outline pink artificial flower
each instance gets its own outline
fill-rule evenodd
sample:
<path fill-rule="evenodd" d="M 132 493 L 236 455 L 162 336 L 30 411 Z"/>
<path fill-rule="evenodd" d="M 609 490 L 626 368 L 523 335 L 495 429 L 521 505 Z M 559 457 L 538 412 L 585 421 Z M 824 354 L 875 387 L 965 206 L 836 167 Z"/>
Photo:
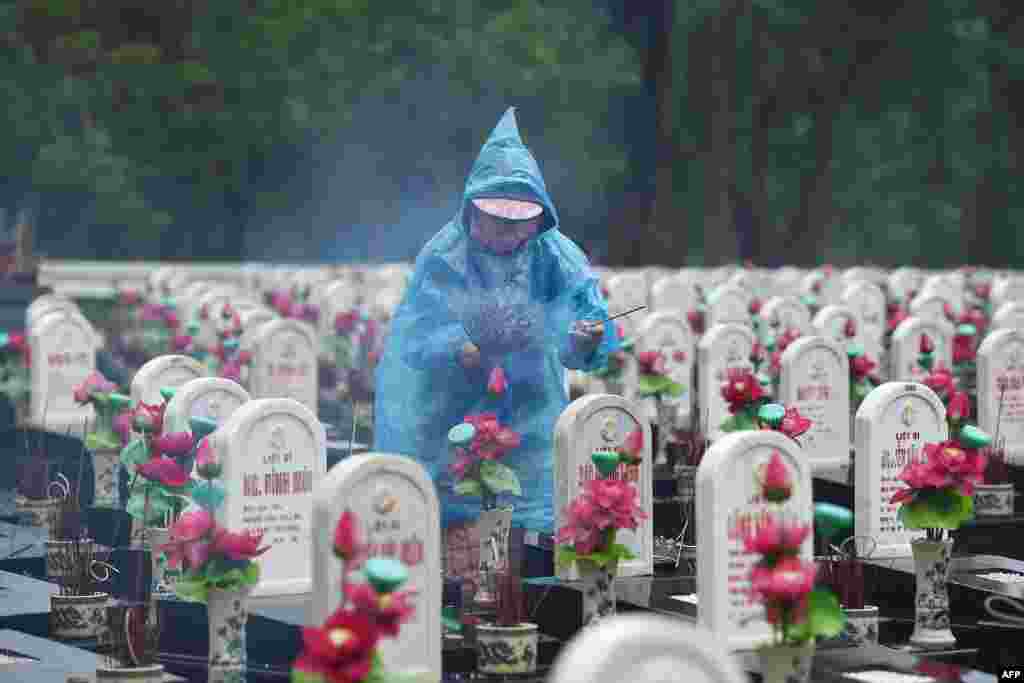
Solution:
<path fill-rule="evenodd" d="M 952 348 L 953 364 L 959 364 L 974 361 L 976 357 L 976 350 L 974 347 L 974 335 L 955 334 L 953 341 Z"/>
<path fill-rule="evenodd" d="M 637 464 L 641 461 L 643 452 L 644 441 L 642 428 L 638 427 L 630 432 L 627 436 L 622 446 L 619 450 L 620 456 L 626 464 Z"/>
<path fill-rule="evenodd" d="M 940 364 L 921 380 L 922 382 L 940 396 L 944 396 L 949 392 L 953 391 L 955 387 L 955 380 L 954 376 L 950 370 Z"/>
<path fill-rule="evenodd" d="M 758 298 L 753 298 L 750 303 L 749 308 L 749 312 L 751 316 L 756 316 L 760 313 L 762 306 L 762 301 Z"/>
<path fill-rule="evenodd" d="M 335 529 L 333 550 L 336 556 L 343 560 L 349 560 L 355 557 L 361 547 L 360 536 L 356 516 L 349 510 L 345 510 L 340 517 Z"/>
<path fill-rule="evenodd" d="M 746 552 L 759 554 L 775 560 L 780 556 L 799 554 L 801 547 L 811 531 L 811 525 L 792 521 L 780 522 L 773 516 L 769 516 L 751 529 L 744 529 L 743 538 L 744 547 Z"/>
<path fill-rule="evenodd" d="M 113 392 L 117 390 L 117 384 L 108 380 L 100 372 L 94 371 L 80 384 L 74 387 L 73 392 L 74 398 L 77 403 L 83 404 L 88 403 L 93 394 L 105 394 Z"/>
<path fill-rule="evenodd" d="M 975 294 L 982 300 L 986 301 L 990 298 L 991 292 L 991 284 L 987 283 L 982 283 L 975 286 Z"/>
<path fill-rule="evenodd" d="M 119 304 L 129 306 L 137 304 L 141 300 L 141 296 L 139 292 L 135 290 L 123 290 L 119 296 Z"/>
<path fill-rule="evenodd" d="M 947 417 L 951 420 L 959 422 L 970 418 L 970 400 L 968 395 L 965 391 L 954 390 L 949 399 L 947 407 Z"/>
<path fill-rule="evenodd" d="M 780 453 L 775 451 L 765 466 L 761 475 L 762 497 L 771 502 L 781 502 L 789 499 L 792 494 L 793 482 L 788 469 Z"/>
<path fill-rule="evenodd" d="M 263 537 L 263 532 L 248 530 L 239 533 L 221 530 L 214 540 L 214 550 L 223 554 L 230 559 L 237 561 L 251 560 L 269 550 L 270 546 L 259 547 Z"/>
<path fill-rule="evenodd" d="M 150 405 L 140 401 L 132 413 L 132 423 L 135 430 L 139 432 L 156 433 L 160 433 L 163 428 L 164 413 L 166 404 Z"/>
<path fill-rule="evenodd" d="M 84 383 L 73 387 L 73 397 L 75 402 L 81 405 L 87 404 L 91 398 L 88 388 L 87 388 Z"/>
<path fill-rule="evenodd" d="M 283 317 L 287 317 L 291 310 L 292 304 L 290 295 L 285 292 L 279 291 L 273 293 L 271 297 L 271 304 L 276 311 Z"/>
<path fill-rule="evenodd" d="M 215 526 L 214 518 L 209 511 L 202 508 L 195 508 L 182 513 L 172 525 L 169 531 L 171 538 L 185 542 L 197 541 L 211 532 Z"/>
<path fill-rule="evenodd" d="M 806 418 L 801 415 L 796 407 L 787 407 L 778 430 L 792 438 L 797 438 L 809 430 L 812 424 L 811 420 Z"/>
<path fill-rule="evenodd" d="M 504 370 L 500 366 L 492 369 L 487 387 L 492 397 L 497 397 L 503 395 L 507 389 L 507 382 Z"/>
<path fill-rule="evenodd" d="M 173 329 L 177 329 L 180 323 L 177 314 L 173 310 L 167 309 L 164 313 L 164 321 L 167 327 Z"/>
<path fill-rule="evenodd" d="M 565 510 L 566 523 L 559 529 L 556 537 L 557 543 L 561 545 L 571 545 L 578 555 L 588 555 L 596 551 L 601 545 L 604 539 L 603 532 L 591 523 L 592 507 L 589 502 L 582 498 L 576 498 Z"/>
<path fill-rule="evenodd" d="M 467 472 L 475 461 L 470 457 L 465 449 L 456 449 L 456 459 L 450 464 L 449 469 L 455 479 L 460 481 L 465 478 Z"/>
<path fill-rule="evenodd" d="M 172 350 L 177 353 L 182 353 L 188 350 L 192 343 L 192 336 L 177 334 L 172 339 Z"/>
<path fill-rule="evenodd" d="M 237 383 L 241 383 L 241 372 L 242 368 L 240 363 L 236 360 L 223 362 L 220 371 L 220 377 L 226 379 L 233 381 Z"/>
<path fill-rule="evenodd" d="M 851 360 L 850 367 L 855 379 L 859 381 L 871 376 L 877 365 L 867 354 L 863 354 Z"/>
<path fill-rule="evenodd" d="M 677 363 L 682 363 L 686 361 L 687 355 L 685 351 L 679 350 L 673 351 L 672 357 L 673 361 Z"/>
<path fill-rule="evenodd" d="M 187 454 L 194 447 L 194 439 L 192 434 L 188 432 L 176 432 L 172 433 L 163 433 L 155 437 L 152 441 L 152 447 L 156 454 L 167 454 L 175 457 L 179 457 Z"/>
<path fill-rule="evenodd" d="M 692 310 L 687 313 L 687 319 L 694 334 L 701 335 L 705 330 L 705 320 L 703 312 L 696 310 Z"/>
<path fill-rule="evenodd" d="M 189 474 L 176 462 L 170 458 L 162 456 L 157 456 L 137 467 L 138 474 L 146 479 L 171 488 L 179 488 L 185 486 L 189 480 Z"/>
<path fill-rule="evenodd" d="M 355 330 L 360 318 L 360 314 L 356 311 L 341 312 L 337 314 L 334 323 L 336 333 L 343 335 L 349 334 Z"/>
<path fill-rule="evenodd" d="M 813 563 L 803 561 L 795 557 L 790 557 L 782 560 L 773 567 L 755 566 L 751 573 L 751 581 L 752 593 L 770 605 L 791 605 L 804 599 L 813 589 L 817 571 Z"/>
<path fill-rule="evenodd" d="M 889 333 L 893 331 L 905 320 L 910 316 L 907 310 L 897 304 L 892 304 L 889 310 L 889 314 L 887 324 Z"/>
<path fill-rule="evenodd" d="M 626 481 L 618 479 L 593 479 L 585 483 L 584 492 L 589 501 L 593 505 L 597 526 L 603 530 L 610 527 L 635 530 L 640 521 L 647 517 L 639 505 L 639 495 L 635 486 Z"/>
<path fill-rule="evenodd" d="M 851 339 L 857 336 L 857 326 L 855 320 L 852 318 L 848 318 L 845 323 L 843 331 L 846 338 Z"/>
<path fill-rule="evenodd" d="M 164 322 L 164 306 L 157 304 L 148 303 L 143 305 L 140 315 L 141 320 L 145 322 Z"/>
<path fill-rule="evenodd" d="M 637 359 L 640 373 L 646 375 L 665 375 L 666 371 L 666 360 L 663 354 L 657 351 L 644 351 L 637 354 Z"/>

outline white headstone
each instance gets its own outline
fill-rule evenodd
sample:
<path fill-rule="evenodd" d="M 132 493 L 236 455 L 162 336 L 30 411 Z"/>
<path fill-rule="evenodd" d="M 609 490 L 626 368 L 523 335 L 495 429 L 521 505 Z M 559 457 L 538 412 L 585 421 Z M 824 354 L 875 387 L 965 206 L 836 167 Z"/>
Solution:
<path fill-rule="evenodd" d="M 609 313 L 613 316 L 648 304 L 648 293 L 646 276 L 639 273 L 632 273 L 613 276 L 608 282 L 608 303 Z M 630 315 L 619 318 L 615 321 L 621 326 L 627 339 L 633 339 L 641 323 L 648 310 L 641 310 Z"/>
<path fill-rule="evenodd" d="M 678 314 L 685 320 L 688 313 L 697 308 L 699 298 L 696 290 L 690 282 L 679 275 L 659 279 L 653 284 L 651 293 L 652 307 L 655 312 L 666 312 Z"/>
<path fill-rule="evenodd" d="M 874 340 L 880 343 L 886 334 L 887 316 L 887 306 L 884 292 L 879 286 L 871 282 L 863 281 L 858 281 L 847 286 L 843 295 L 843 303 L 857 315 L 858 321 L 862 328 L 860 336 Z"/>
<path fill-rule="evenodd" d="M 211 437 L 212 447 L 223 467 L 222 479 L 225 487 L 224 502 L 217 512 L 217 521 L 233 532 L 264 529 L 263 543 L 272 547 L 260 558 L 261 578 L 253 595 L 282 595 L 310 592 L 312 585 L 313 498 L 315 489 L 326 471 L 326 429 L 305 406 L 289 398 L 250 400 L 236 409 Z"/>
<path fill-rule="evenodd" d="M 710 327 L 720 324 L 727 324 L 731 323 L 751 325 L 750 306 L 753 296 L 749 291 L 733 285 L 726 285 L 717 288 L 709 295 L 707 303 L 707 320 L 706 325 Z"/>
<path fill-rule="evenodd" d="M 991 294 L 991 298 L 993 305 L 996 309 L 1004 304 L 1014 302 L 1024 302 L 1024 277 L 1016 275 L 1002 277 L 996 280 L 993 286 Z"/>
<path fill-rule="evenodd" d="M 796 330 L 804 334 L 812 334 L 811 315 L 807 306 L 795 296 L 776 296 L 767 300 L 762 307 L 760 314 L 763 320 L 770 326 L 777 329 L 780 334 L 788 330 Z"/>
<path fill-rule="evenodd" d="M 333 335 L 335 330 L 335 321 L 338 314 L 355 309 L 359 301 L 359 297 L 356 283 L 349 279 L 335 280 L 324 287 L 320 301 L 321 315 L 319 322 L 319 335 L 324 336 Z"/>
<path fill-rule="evenodd" d="M 391 556 L 408 566 L 409 579 L 404 589 L 419 591 L 414 600 L 415 612 L 411 620 L 403 625 L 398 640 L 383 639 L 380 644 L 385 667 L 391 673 L 426 673 L 439 681 L 441 674 L 441 550 L 439 505 L 433 480 L 420 464 L 403 456 L 379 454 L 353 455 L 337 464 L 317 488 L 315 496 L 312 558 L 314 579 L 309 625 L 320 626 L 338 606 L 340 597 L 339 587 L 345 563 L 333 554 L 334 531 L 342 514 L 349 509 L 356 517 L 372 556 Z"/>
<path fill-rule="evenodd" d="M 25 329 L 30 330 L 43 316 L 53 312 L 64 311 L 75 314 L 81 315 L 80 310 L 74 302 L 66 298 L 54 295 L 43 295 L 33 300 L 26 310 L 26 322 Z"/>
<path fill-rule="evenodd" d="M 886 283 L 887 276 L 885 272 L 878 268 L 855 266 L 844 271 L 841 277 L 845 285 L 848 286 L 858 282 L 870 282 L 881 287 Z"/>
<path fill-rule="evenodd" d="M 316 413 L 318 404 L 318 344 L 313 328 L 305 323 L 288 319 L 273 320 L 260 326 L 252 339 L 253 359 L 249 377 L 250 391 L 254 398 L 286 397 L 295 399 Z"/>
<path fill-rule="evenodd" d="M 989 434 L 1004 439 L 1007 460 L 1018 465 L 1024 464 L 1024 329 L 1013 328 L 997 330 L 989 334 L 979 347 L 977 357 L 977 386 L 978 426 Z"/>
<path fill-rule="evenodd" d="M 754 524 L 766 514 L 782 515 L 811 525 L 813 518 L 811 471 L 803 452 L 793 441 L 780 433 L 768 430 L 752 430 L 728 433 L 713 444 L 700 463 L 696 477 L 697 568 L 698 623 L 709 630 L 731 651 L 750 649 L 771 641 L 772 627 L 766 622 L 763 605 L 750 603 L 748 592 L 750 571 L 758 556 L 745 552 L 737 525 Z M 760 495 L 759 472 L 777 451 L 789 469 L 793 485 L 791 498 L 782 505 L 768 503 Z M 812 561 L 812 540 L 809 535 L 801 550 L 801 559 Z"/>
<path fill-rule="evenodd" d="M 550 683 L 744 683 L 748 680 L 736 660 L 713 635 L 702 629 L 697 629 L 676 619 L 646 614 L 625 614 L 612 617 L 578 633 L 566 646 L 555 661 L 549 679 Z"/>
<path fill-rule="evenodd" d="M 249 395 L 242 386 L 232 380 L 216 377 L 204 377 L 191 380 L 179 387 L 167 405 L 164 419 L 165 429 L 172 432 L 190 430 L 189 419 L 196 417 L 205 417 L 222 425 L 242 405 L 250 400 Z"/>
<path fill-rule="evenodd" d="M 598 477 L 590 458 L 595 451 L 615 450 L 622 446 L 630 433 L 639 428 L 643 430 L 643 455 L 640 465 L 621 465 L 614 475 L 633 483 L 638 489 L 641 508 L 648 516 L 635 531 L 619 530 L 615 541 L 631 549 L 636 559 L 619 563 L 618 576 L 637 576 L 653 574 L 653 487 L 651 449 L 651 433 L 649 422 L 641 417 L 632 403 L 619 396 L 604 394 L 595 394 L 582 397 L 572 402 L 563 412 L 555 425 L 555 508 L 557 524 L 561 525 L 566 507 L 577 497 L 585 482 Z M 574 567 L 558 568 L 558 575 L 563 579 L 576 580 L 578 575 Z"/>
<path fill-rule="evenodd" d="M 843 290 L 845 285 L 841 277 L 824 269 L 817 269 L 805 275 L 801 283 L 801 293 L 814 296 L 819 307 L 830 305 L 837 305 L 841 303 Z"/>
<path fill-rule="evenodd" d="M 838 305 L 826 305 L 814 317 L 812 324 L 816 334 L 823 336 L 839 344 L 844 347 L 852 341 L 862 343 L 862 333 L 860 321 L 856 311 L 846 306 Z M 853 338 L 847 338 L 847 325 L 851 320 L 853 324 L 855 333 Z"/>
<path fill-rule="evenodd" d="M 131 399 L 136 406 L 140 401 L 149 405 L 158 405 L 164 402 L 159 390 L 165 388 L 176 389 L 194 379 L 208 376 L 206 369 L 194 358 L 182 355 L 163 355 L 146 362 L 136 373 L 131 384 Z"/>
<path fill-rule="evenodd" d="M 998 308 L 993 316 L 992 325 L 993 329 L 1024 329 L 1024 301 L 1020 302 L 1009 301 Z"/>
<path fill-rule="evenodd" d="M 696 359 L 696 346 L 688 322 L 678 314 L 661 312 L 649 315 L 641 325 L 636 344 L 636 351 L 659 351 L 664 355 L 668 375 L 683 387 L 683 393 L 678 397 L 663 397 L 663 402 L 667 410 L 672 413 L 674 428 L 681 429 L 690 425 L 693 399 L 693 372 Z M 649 399 L 646 411 L 650 419 L 657 420 L 656 410 L 653 399 Z"/>
<path fill-rule="evenodd" d="M 233 288 L 221 285 L 212 288 L 198 298 L 197 314 L 205 311 L 205 319 L 199 320 L 200 330 L 198 337 L 199 343 L 205 348 L 212 346 L 218 341 L 217 331 L 221 321 L 220 316 L 224 305 L 239 297 Z"/>
<path fill-rule="evenodd" d="M 953 328 L 948 322 L 941 320 L 910 317 L 902 321 L 893 332 L 890 349 L 890 378 L 895 381 L 916 380 L 923 378 L 928 373 L 917 364 L 920 354 L 920 342 L 922 335 L 927 334 L 934 344 L 934 367 L 938 367 L 940 363 L 948 369 L 952 369 L 952 348 Z"/>
<path fill-rule="evenodd" d="M 34 425 L 52 432 L 82 434 L 95 414 L 91 405 L 81 406 L 74 401 L 73 388 L 83 382 L 96 368 L 97 335 L 87 320 L 77 313 L 59 310 L 43 315 L 29 331 L 29 341 L 31 353 L 30 377 L 29 418 Z"/>
<path fill-rule="evenodd" d="M 918 317 L 939 320 L 948 320 L 946 313 L 947 306 L 953 306 L 953 302 L 944 294 L 938 291 L 930 290 L 925 290 L 911 301 L 909 310 L 911 315 Z"/>
<path fill-rule="evenodd" d="M 962 307 L 963 299 L 963 273 L 946 273 L 930 275 L 925 281 L 922 290 L 922 294 L 935 294 L 949 302 L 955 312 L 959 312 Z"/>
<path fill-rule="evenodd" d="M 776 296 L 792 296 L 799 297 L 801 294 L 801 282 L 805 275 L 803 271 L 795 267 L 787 266 L 778 270 L 775 274 L 773 280 L 773 290 Z"/>
<path fill-rule="evenodd" d="M 916 294 L 920 289 L 923 283 L 923 275 L 917 268 L 901 267 L 892 272 L 888 277 L 888 287 L 889 299 L 893 301 L 905 302 L 911 294 Z"/>
<path fill-rule="evenodd" d="M 911 460 L 921 458 L 924 445 L 944 441 L 948 434 L 945 409 L 940 399 L 926 385 L 910 382 L 888 382 L 873 390 L 860 405 L 855 418 L 855 534 L 870 537 L 878 544 L 873 557 L 886 558 L 911 556 L 910 540 L 921 533 L 904 529 L 898 518 L 899 506 L 890 503 L 891 496 L 904 487 L 898 478 L 904 466 Z"/>
<path fill-rule="evenodd" d="M 751 328 L 745 325 L 733 324 L 715 326 L 707 330 L 699 342 L 698 347 L 698 411 L 697 418 L 701 424 L 701 428 L 708 439 L 715 440 L 721 435 L 721 425 L 729 415 L 728 406 L 720 391 L 721 384 L 727 379 L 727 370 L 733 368 L 752 369 L 750 358 L 756 339 Z"/>
<path fill-rule="evenodd" d="M 811 420 L 812 426 L 799 440 L 813 469 L 828 469 L 848 464 L 850 440 L 850 405 L 849 362 L 844 348 L 832 341 L 820 336 L 800 338 L 788 346 L 781 356 L 781 377 L 778 400 L 786 406 L 795 406 L 801 415 Z"/>

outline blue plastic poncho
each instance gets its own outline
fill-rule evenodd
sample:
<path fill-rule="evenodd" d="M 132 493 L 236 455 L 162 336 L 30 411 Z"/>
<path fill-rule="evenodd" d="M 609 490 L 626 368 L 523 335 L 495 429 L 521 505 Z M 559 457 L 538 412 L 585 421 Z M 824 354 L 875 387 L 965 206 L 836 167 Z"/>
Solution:
<path fill-rule="evenodd" d="M 608 354 L 619 346 L 613 325 L 606 325 L 603 338 L 595 351 L 576 347 L 568 330 L 578 320 L 604 320 L 608 309 L 600 293 L 598 279 L 581 250 L 558 230 L 558 217 L 536 162 L 520 138 L 513 110 L 509 108 L 488 139 L 470 172 L 459 213 L 423 247 L 403 299 L 393 317 L 385 351 L 376 370 L 375 451 L 408 455 L 424 465 L 437 483 L 444 526 L 473 521 L 480 513 L 480 499 L 456 496 L 449 468 L 453 461 L 446 434 L 467 415 L 490 412 L 521 436 L 521 444 L 502 459 L 519 476 L 524 496 L 500 500 L 513 505 L 515 526 L 551 533 L 554 525 L 553 431 L 557 419 L 568 403 L 565 368 L 589 371 L 605 366 Z M 532 201 L 545 207 L 542 226 L 536 235 L 512 253 L 499 255 L 488 250 L 470 235 L 471 199 L 500 198 Z M 477 369 L 465 369 L 458 358 L 463 344 L 470 340 L 480 348 L 482 361 Z M 493 368 L 500 366 L 505 371 L 508 389 L 499 396 L 489 395 L 486 384 Z"/>

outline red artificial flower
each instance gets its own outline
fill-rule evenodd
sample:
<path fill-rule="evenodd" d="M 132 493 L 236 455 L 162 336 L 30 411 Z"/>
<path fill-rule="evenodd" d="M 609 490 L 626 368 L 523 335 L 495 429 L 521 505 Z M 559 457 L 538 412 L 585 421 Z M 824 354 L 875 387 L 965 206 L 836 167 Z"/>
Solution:
<path fill-rule="evenodd" d="M 752 593 L 768 604 L 778 606 L 795 604 L 804 599 L 813 589 L 817 571 L 813 563 L 803 561 L 795 557 L 787 557 L 771 567 L 756 565 L 751 572 L 751 581 Z"/>
<path fill-rule="evenodd" d="M 188 432 L 176 432 L 172 433 L 163 433 L 153 438 L 151 444 L 153 451 L 153 455 L 167 454 L 175 457 L 179 457 L 188 454 L 194 446 L 194 439 L 192 434 Z"/>
<path fill-rule="evenodd" d="M 171 488 L 179 488 L 185 486 L 189 480 L 189 474 L 176 462 L 170 458 L 162 456 L 156 456 L 136 468 L 138 474 L 146 479 Z"/>
<path fill-rule="evenodd" d="M 276 292 L 271 295 L 271 300 L 273 308 L 283 317 L 288 317 L 292 307 L 292 304 L 290 295 L 284 292 Z"/>
<path fill-rule="evenodd" d="M 642 457 L 644 441 L 643 436 L 643 430 L 638 427 L 630 432 L 627 436 L 622 447 L 619 450 L 620 456 L 625 463 L 629 464 L 637 464 L 641 461 Z"/>
<path fill-rule="evenodd" d="M 742 535 L 745 552 L 763 555 L 773 563 L 783 556 L 789 556 L 798 555 L 804 542 L 811 533 L 811 525 L 792 521 L 779 522 L 774 516 L 768 516 L 760 523 L 751 528 L 744 528 Z"/>
<path fill-rule="evenodd" d="M 119 304 L 129 306 L 137 304 L 140 300 L 141 296 L 139 292 L 134 290 L 123 290 L 119 296 Z"/>
<path fill-rule="evenodd" d="M 976 350 L 974 346 L 974 335 L 955 334 L 953 341 L 952 348 L 953 364 L 959 364 L 974 361 L 976 357 Z"/>
<path fill-rule="evenodd" d="M 368 617 L 345 610 L 338 609 L 320 628 L 303 627 L 304 651 L 293 665 L 296 670 L 324 677 L 328 683 L 361 683 L 372 671 L 374 656 L 380 637 L 378 629 Z"/>
<path fill-rule="evenodd" d="M 951 322 L 956 323 L 957 321 L 957 317 L 956 312 L 951 303 L 945 302 L 943 305 L 943 311 L 946 318 Z"/>
<path fill-rule="evenodd" d="M 211 514 L 206 510 L 201 508 L 184 512 L 169 530 L 169 542 L 158 549 L 166 553 L 168 564 L 171 568 L 181 567 L 188 569 L 197 570 L 206 564 L 212 544 L 205 538 L 216 528 Z"/>
<path fill-rule="evenodd" d="M 204 437 L 201 441 L 197 450 L 196 461 L 195 463 L 198 475 L 206 479 L 212 479 L 221 475 L 222 467 L 217 460 L 216 455 L 211 444 L 209 437 Z"/>
<path fill-rule="evenodd" d="M 449 466 L 449 470 L 456 479 L 461 481 L 473 465 L 474 460 L 465 449 L 457 448 L 455 460 Z"/>
<path fill-rule="evenodd" d="M 846 338 L 851 339 L 857 336 L 857 328 L 856 321 L 852 318 L 848 318 L 845 323 L 843 331 Z"/>
<path fill-rule="evenodd" d="M 507 382 L 504 370 L 500 366 L 492 369 L 488 383 L 487 388 L 492 397 L 497 397 L 503 395 L 507 389 Z"/>
<path fill-rule="evenodd" d="M 751 316 L 756 316 L 760 313 L 762 306 L 762 301 L 758 298 L 753 298 L 749 305 L 749 312 Z"/>
<path fill-rule="evenodd" d="M 987 457 L 975 449 L 963 449 L 956 440 L 938 443 L 926 444 L 924 448 L 924 460 L 910 463 L 901 471 L 899 478 L 909 487 L 897 491 L 889 501 L 894 504 L 913 500 L 919 491 L 926 489 L 956 488 L 965 497 L 973 494 L 974 486 L 984 480 L 984 473 L 987 463 Z"/>
<path fill-rule="evenodd" d="M 637 354 L 637 359 L 640 373 L 646 375 L 663 375 L 667 372 L 666 365 L 666 360 L 663 354 L 658 351 L 644 351 Z"/>
<path fill-rule="evenodd" d="M 935 350 L 934 342 L 928 334 L 922 333 L 919 344 L 919 349 L 920 353 L 925 354 L 933 353 Z"/>
<path fill-rule="evenodd" d="M 755 342 L 751 350 L 750 359 L 753 364 L 758 365 L 765 359 L 765 347 L 759 342 Z"/>
<path fill-rule="evenodd" d="M 727 373 L 727 379 L 721 386 L 721 393 L 723 398 L 729 405 L 730 412 L 735 413 L 741 410 L 746 406 L 760 400 L 764 395 L 760 383 L 750 370 L 738 368 L 728 368 Z"/>
<path fill-rule="evenodd" d="M 794 439 L 809 430 L 812 425 L 811 420 L 806 418 L 801 415 L 796 407 L 788 407 L 780 424 L 779 431 Z"/>
<path fill-rule="evenodd" d="M 482 413 L 464 417 L 464 421 L 474 426 L 476 433 L 469 449 L 473 456 L 485 460 L 494 460 L 502 458 L 508 451 L 519 447 L 521 440 L 520 435 L 512 429 L 500 425 L 495 413 Z"/>
<path fill-rule="evenodd" d="M 174 336 L 172 339 L 172 350 L 176 353 L 183 353 L 192 345 L 192 337 L 188 335 L 179 335 Z"/>
<path fill-rule="evenodd" d="M 784 331 L 776 340 L 776 349 L 780 352 L 785 351 L 791 344 L 802 336 L 801 332 L 799 330 L 790 328 Z"/>
<path fill-rule="evenodd" d="M 989 300 L 991 293 L 991 283 L 981 283 L 975 286 L 974 290 L 977 297 L 985 301 Z"/>
<path fill-rule="evenodd" d="M 370 584 L 350 584 L 345 586 L 345 595 L 350 600 L 353 607 L 360 613 L 369 617 L 377 627 L 381 635 L 394 638 L 399 635 L 401 625 L 408 621 L 416 611 L 410 603 L 411 591 L 399 591 L 387 594 L 379 594 Z"/>
<path fill-rule="evenodd" d="M 224 379 L 228 379 L 237 383 L 241 383 L 241 379 L 242 365 L 236 360 L 224 362 L 220 369 L 219 376 Z"/>
<path fill-rule="evenodd" d="M 953 391 L 955 387 L 955 379 L 951 371 L 940 364 L 921 380 L 922 382 L 940 396 L 944 396 L 949 392 Z"/>
<path fill-rule="evenodd" d="M 133 414 L 130 410 L 114 417 L 113 422 L 113 429 L 119 436 L 124 447 L 129 442 L 131 434 Z"/>
<path fill-rule="evenodd" d="M 167 327 L 171 329 L 177 329 L 180 323 L 177 315 L 174 311 L 167 309 L 164 313 L 164 320 Z"/>
<path fill-rule="evenodd" d="M 266 552 L 271 546 L 260 547 L 264 533 L 260 531 L 247 530 L 242 532 L 232 532 L 221 529 L 214 539 L 214 550 L 225 555 L 229 559 L 239 561 L 250 560 Z"/>
<path fill-rule="evenodd" d="M 850 368 L 855 379 L 859 381 L 871 376 L 877 365 L 867 354 L 862 354 L 851 360 L 850 364 Z"/>
<path fill-rule="evenodd" d="M 889 332 L 894 331 L 899 325 L 901 323 L 909 317 L 907 310 L 897 304 L 893 304 L 889 312 L 888 323 L 887 323 Z"/>
<path fill-rule="evenodd" d="M 164 413 L 166 404 L 150 405 L 140 401 L 138 405 L 133 412 L 133 426 L 137 432 L 160 433 L 163 428 Z"/>
<path fill-rule="evenodd" d="M 793 482 L 788 469 L 779 451 L 774 451 L 769 461 L 765 466 L 761 474 L 762 497 L 771 502 L 781 502 L 789 499 L 792 494 Z"/>
<path fill-rule="evenodd" d="M 356 515 L 347 509 L 340 517 L 335 530 L 333 551 L 338 558 L 348 561 L 355 557 L 361 545 Z"/>
<path fill-rule="evenodd" d="M 687 355 L 684 350 L 677 350 L 672 352 L 672 357 L 673 361 L 677 363 L 684 363 L 687 359 Z"/>
<path fill-rule="evenodd" d="M 970 418 L 970 401 L 967 393 L 962 391 L 954 390 L 949 399 L 947 407 L 947 417 L 951 420 L 959 422 Z"/>

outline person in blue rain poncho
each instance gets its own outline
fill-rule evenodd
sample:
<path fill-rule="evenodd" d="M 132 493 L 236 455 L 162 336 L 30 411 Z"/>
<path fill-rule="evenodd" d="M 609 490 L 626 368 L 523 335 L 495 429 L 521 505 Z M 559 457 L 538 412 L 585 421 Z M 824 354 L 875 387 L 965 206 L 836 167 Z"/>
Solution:
<path fill-rule="evenodd" d="M 480 516 L 480 499 L 459 497 L 453 492 L 452 457 L 446 434 L 468 415 L 489 412 L 520 435 L 521 443 L 501 460 L 517 473 L 524 495 L 500 500 L 514 506 L 513 525 L 550 534 L 554 526 L 554 425 L 568 403 L 565 368 L 589 371 L 601 368 L 619 343 L 612 324 L 601 324 L 609 316 L 596 276 L 579 247 L 559 231 L 558 215 L 534 157 L 521 140 L 512 108 L 508 110 L 488 138 L 470 172 L 459 211 L 421 250 L 402 302 L 393 315 L 386 347 L 377 368 L 375 410 L 375 451 L 408 455 L 424 465 L 436 481 L 445 530 L 469 527 Z M 497 366 L 506 374 L 507 390 L 497 395 L 488 391 L 489 379 Z"/>

